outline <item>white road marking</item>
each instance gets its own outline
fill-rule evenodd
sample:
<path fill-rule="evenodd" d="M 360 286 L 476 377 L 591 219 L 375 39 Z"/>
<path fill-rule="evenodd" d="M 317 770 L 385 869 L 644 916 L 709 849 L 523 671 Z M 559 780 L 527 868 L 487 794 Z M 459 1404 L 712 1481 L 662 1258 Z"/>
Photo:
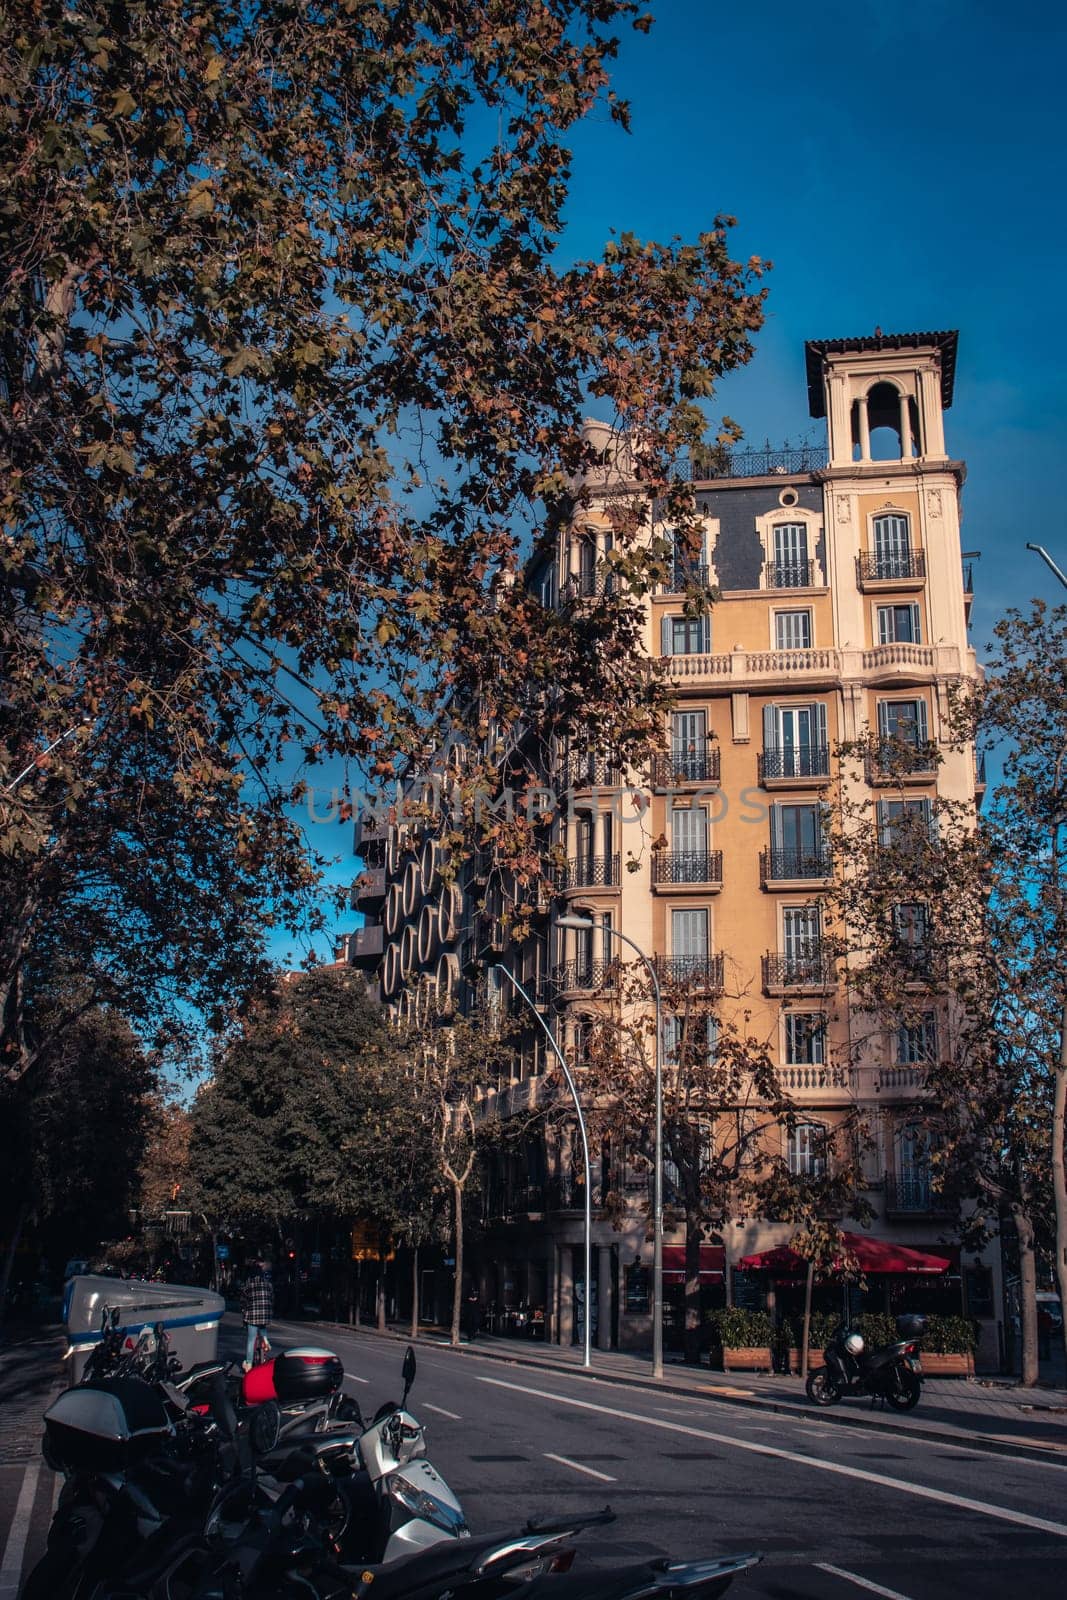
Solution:
<path fill-rule="evenodd" d="M 37 1460 L 28 1465 L 24 1474 L 9 1532 L 0 1571 L 0 1600 L 14 1600 L 19 1588 L 24 1555 L 39 1478 L 41 1463 Z"/>
<path fill-rule="evenodd" d="M 434 1405 L 427 1402 L 422 1402 L 421 1409 L 432 1412 L 451 1420 L 462 1420 L 459 1415 L 448 1410 Z"/>
<path fill-rule="evenodd" d="M 59 1500 L 65 1481 L 63 1474 L 57 1472 L 54 1476 L 53 1492 L 51 1499 L 51 1516 L 54 1518 L 58 1505 Z"/>
<path fill-rule="evenodd" d="M 544 1452 L 545 1458 L 556 1462 L 600 1481 L 609 1483 L 618 1482 L 616 1478 L 566 1457 L 549 1452 Z"/>
<path fill-rule="evenodd" d="M 349 1381 L 366 1385 L 369 1385 L 370 1380 L 351 1373 L 345 1373 L 345 1381 Z"/>
<path fill-rule="evenodd" d="M 738 1450 L 781 1460 L 844 1477 L 852 1481 L 861 1481 L 1066 1538 L 1067 1525 L 987 1502 L 968 1498 L 918 1483 L 900 1480 L 853 1465 L 835 1462 L 697 1427 L 672 1422 L 645 1414 L 635 1413 L 488 1377 L 477 1377 L 479 1382 L 595 1413 L 687 1436 L 713 1441 Z"/>
<path fill-rule="evenodd" d="M 846 1580 L 866 1590 L 882 1597 L 886 1600 L 909 1600 L 907 1597 L 894 1590 L 876 1583 L 864 1577 L 828 1563 L 813 1563 L 818 1569 Z"/>

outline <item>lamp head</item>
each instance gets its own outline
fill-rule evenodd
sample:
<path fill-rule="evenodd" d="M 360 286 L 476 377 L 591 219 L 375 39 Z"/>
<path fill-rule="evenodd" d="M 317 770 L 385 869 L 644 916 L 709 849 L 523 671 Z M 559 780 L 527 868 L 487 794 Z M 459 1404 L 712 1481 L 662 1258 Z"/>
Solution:
<path fill-rule="evenodd" d="M 556 927 L 581 931 L 592 930 L 596 926 L 591 918 L 573 913 L 569 913 L 557 919 Z"/>

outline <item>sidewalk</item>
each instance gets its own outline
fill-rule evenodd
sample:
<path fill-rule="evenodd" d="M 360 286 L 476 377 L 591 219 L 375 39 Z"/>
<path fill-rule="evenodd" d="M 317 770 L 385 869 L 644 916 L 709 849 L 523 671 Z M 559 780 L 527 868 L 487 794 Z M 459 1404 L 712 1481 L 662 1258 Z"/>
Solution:
<path fill-rule="evenodd" d="M 68 1370 L 62 1358 L 67 1342 L 61 1325 L 14 1325 L 5 1329 L 0 1340 L 0 1464 L 9 1465 L 39 1458 L 43 1429 L 42 1416 L 53 1395 L 68 1384 Z"/>
<path fill-rule="evenodd" d="M 832 1408 L 816 1409 L 808 1402 L 799 1377 L 751 1373 L 725 1375 L 705 1368 L 690 1368 L 669 1360 L 662 1381 L 653 1378 L 649 1353 L 593 1350 L 591 1369 L 583 1371 L 581 1348 L 537 1344 L 517 1339 L 480 1335 L 473 1345 L 465 1342 L 453 1351 L 444 1334 L 424 1329 L 416 1342 L 451 1351 L 460 1359 L 473 1355 L 546 1372 L 568 1371 L 614 1385 L 692 1396 L 788 1414 L 798 1412 L 818 1421 L 956 1443 L 996 1452 L 1067 1456 L 1067 1390 L 1041 1387 L 1027 1391 L 1008 1379 L 930 1379 L 925 1382 L 919 1407 L 912 1413 L 897 1413 L 863 1400 L 846 1400 Z M 400 1325 L 379 1336 L 373 1328 L 320 1323 L 320 1327 L 404 1340 L 410 1336 Z"/>

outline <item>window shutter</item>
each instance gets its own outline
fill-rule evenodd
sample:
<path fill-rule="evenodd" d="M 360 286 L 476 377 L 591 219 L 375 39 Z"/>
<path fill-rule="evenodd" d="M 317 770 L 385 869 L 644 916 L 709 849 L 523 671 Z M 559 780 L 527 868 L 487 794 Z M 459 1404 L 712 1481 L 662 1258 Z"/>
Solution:
<path fill-rule="evenodd" d="M 702 653 L 706 653 L 710 652 L 711 646 L 711 623 L 710 616 L 706 613 L 700 618 L 700 648 Z"/>
<path fill-rule="evenodd" d="M 784 850 L 783 808 L 781 804 L 771 804 L 770 809 L 770 820 L 771 848 L 775 851 Z"/>
<path fill-rule="evenodd" d="M 827 709 L 824 703 L 816 703 L 814 707 L 815 743 L 818 748 L 825 749 L 828 745 L 828 738 Z"/>
<path fill-rule="evenodd" d="M 766 705 L 763 709 L 763 739 L 765 751 L 775 749 L 777 745 L 777 708 L 773 705 Z"/>
<path fill-rule="evenodd" d="M 879 734 L 882 739 L 890 738 L 890 720 L 891 702 L 878 701 L 878 716 Z"/>
<path fill-rule="evenodd" d="M 884 847 L 892 843 L 892 832 L 890 816 L 886 800 L 878 800 L 877 807 L 878 835 L 880 844 Z"/>
<path fill-rule="evenodd" d="M 661 655 L 669 657 L 672 653 L 672 618 L 665 613 L 661 619 Z"/>
<path fill-rule="evenodd" d="M 922 745 L 928 742 L 928 709 L 925 700 L 920 699 L 915 702 L 916 726 L 916 739 L 918 744 Z"/>
<path fill-rule="evenodd" d="M 878 644 L 883 645 L 894 642 L 895 635 L 893 607 L 879 607 L 877 612 L 878 628 Z"/>

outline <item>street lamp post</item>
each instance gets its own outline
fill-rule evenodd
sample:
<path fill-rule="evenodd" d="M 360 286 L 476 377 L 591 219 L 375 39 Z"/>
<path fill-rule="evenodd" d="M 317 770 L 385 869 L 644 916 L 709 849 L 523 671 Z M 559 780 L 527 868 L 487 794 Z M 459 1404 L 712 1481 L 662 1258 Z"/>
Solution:
<path fill-rule="evenodd" d="M 1028 541 L 1025 548 L 1038 554 L 1045 562 L 1057 577 L 1063 586 L 1067 588 L 1067 577 L 1044 547 Z"/>
<path fill-rule="evenodd" d="M 654 1063 L 655 1099 L 654 1132 L 653 1263 L 653 1377 L 663 1377 L 663 1025 L 661 989 L 654 964 L 643 950 L 630 938 L 614 927 L 605 923 L 602 928 L 633 950 L 648 972 L 653 990 L 655 1013 Z M 557 927 L 586 931 L 597 927 L 590 917 L 570 913 L 557 920 Z"/>
<path fill-rule="evenodd" d="M 491 969 L 505 976 L 524 1001 L 540 1025 L 558 1061 L 574 1103 L 582 1145 L 584 1173 L 584 1332 L 583 1367 L 591 1367 L 591 1167 L 586 1123 L 574 1079 L 553 1033 L 526 990 L 510 970 L 497 962 Z"/>
<path fill-rule="evenodd" d="M 1 792 L 10 793 L 32 772 L 41 760 L 69 738 L 76 734 L 91 718 L 87 715 L 82 718 L 81 722 L 73 725 L 55 739 L 9 783 L 4 786 Z"/>

